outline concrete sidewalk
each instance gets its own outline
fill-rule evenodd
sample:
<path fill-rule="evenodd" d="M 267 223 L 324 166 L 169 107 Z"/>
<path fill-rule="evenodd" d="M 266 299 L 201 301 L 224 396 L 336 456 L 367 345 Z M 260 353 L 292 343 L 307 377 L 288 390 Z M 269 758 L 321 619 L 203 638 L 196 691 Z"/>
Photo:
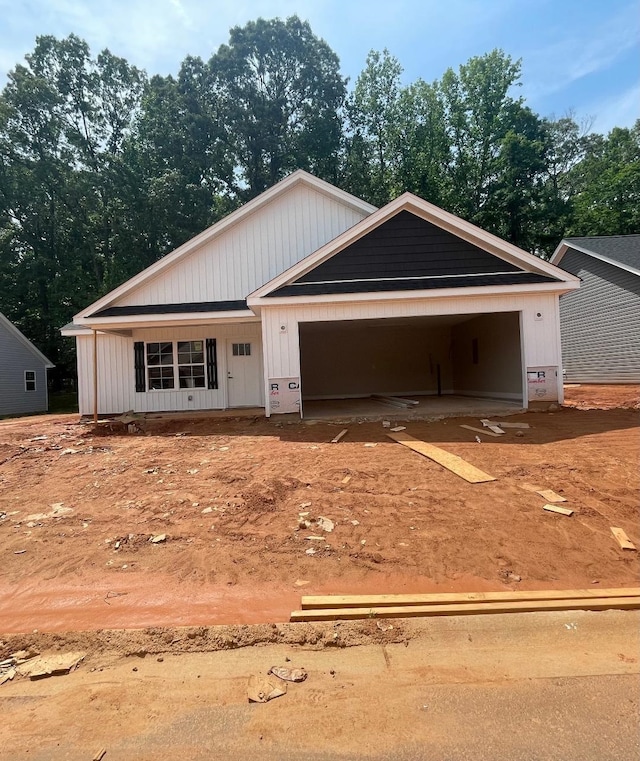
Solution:
<path fill-rule="evenodd" d="M 206 653 L 172 653 L 168 642 L 167 653 L 125 658 L 107 653 L 93 656 L 74 673 L 35 682 L 17 681 L 0 687 L 3 714 L 0 759 L 88 761 L 101 748 L 106 748 L 105 761 L 197 759 L 343 761 L 348 758 L 379 761 L 431 759 L 457 761 L 600 761 L 637 758 L 640 749 L 638 727 L 640 612 L 588 611 L 441 618 L 395 622 L 388 643 L 341 649 L 270 645 Z M 272 665 L 307 668 L 309 678 L 301 684 L 289 684 L 287 694 L 266 704 L 248 704 L 245 691 L 249 674 L 265 674 Z M 405 641 L 391 642 L 400 627 Z M 362 623 L 334 625 L 339 637 L 340 628 Z"/>

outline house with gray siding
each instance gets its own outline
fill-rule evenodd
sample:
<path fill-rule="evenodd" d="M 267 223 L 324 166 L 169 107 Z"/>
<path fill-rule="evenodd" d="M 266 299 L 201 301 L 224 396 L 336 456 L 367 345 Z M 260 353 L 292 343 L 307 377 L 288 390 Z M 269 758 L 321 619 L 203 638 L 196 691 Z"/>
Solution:
<path fill-rule="evenodd" d="M 589 383 L 640 383 L 640 235 L 619 235 L 614 236 L 574 237 L 562 240 L 552 257 L 551 262 L 582 280 L 580 289 L 564 294 L 560 300 L 560 314 L 564 375 L 566 382 Z"/>
<path fill-rule="evenodd" d="M 38 412 L 46 412 L 48 408 L 47 377 L 47 369 L 55 367 L 4 315 L 0 312 L 0 416 L 24 414 Z"/>

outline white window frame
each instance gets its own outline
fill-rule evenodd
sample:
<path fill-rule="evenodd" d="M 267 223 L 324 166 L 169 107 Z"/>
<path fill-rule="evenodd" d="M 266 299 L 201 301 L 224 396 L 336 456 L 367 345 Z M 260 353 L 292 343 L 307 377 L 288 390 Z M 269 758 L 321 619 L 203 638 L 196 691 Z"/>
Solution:
<path fill-rule="evenodd" d="M 146 386 L 146 393 L 171 392 L 190 392 L 207 390 L 208 386 L 208 375 L 206 345 L 206 340 L 199 338 L 190 338 L 188 339 L 162 340 L 144 341 L 144 347 L 145 376 Z M 191 343 L 200 341 L 202 345 L 204 376 L 204 386 L 181 387 L 179 371 L 180 367 L 192 367 L 201 363 L 180 364 L 178 361 L 178 344 L 185 342 Z M 173 371 L 173 380 L 174 384 L 172 388 L 151 388 L 149 378 L 149 369 L 158 367 L 172 367 Z M 161 365 L 150 365 L 148 362 L 148 346 L 154 344 L 169 344 L 170 342 L 172 349 L 172 363 Z"/>
<path fill-rule="evenodd" d="M 25 392 L 29 392 L 29 393 L 37 391 L 37 371 L 33 370 L 24 370 L 24 388 Z M 33 374 L 33 379 L 27 379 L 27 374 L 29 373 Z M 33 388 L 28 388 L 27 383 L 33 383 Z"/>

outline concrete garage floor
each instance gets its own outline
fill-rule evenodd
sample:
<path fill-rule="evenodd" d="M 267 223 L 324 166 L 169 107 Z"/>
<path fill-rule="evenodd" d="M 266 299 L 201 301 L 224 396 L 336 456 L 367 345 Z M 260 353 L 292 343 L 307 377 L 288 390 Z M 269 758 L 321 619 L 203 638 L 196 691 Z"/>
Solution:
<path fill-rule="evenodd" d="M 448 417 L 482 416 L 513 414 L 524 411 L 521 403 L 512 401 L 452 395 L 435 396 L 431 395 L 405 397 L 420 403 L 408 409 L 387 405 L 369 397 L 315 401 L 303 401 L 303 412 L 305 420 L 340 420 L 356 418 L 370 420 L 388 419 L 401 420 L 415 420 Z"/>

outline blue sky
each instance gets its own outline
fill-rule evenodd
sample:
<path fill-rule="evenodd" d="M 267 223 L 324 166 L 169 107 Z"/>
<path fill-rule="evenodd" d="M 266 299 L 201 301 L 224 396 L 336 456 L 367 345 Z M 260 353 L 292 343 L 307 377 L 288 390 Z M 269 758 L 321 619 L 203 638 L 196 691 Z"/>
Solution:
<path fill-rule="evenodd" d="M 353 82 L 363 67 L 368 50 L 387 48 L 403 64 L 405 84 L 421 77 L 429 82 L 440 77 L 445 70 L 498 47 L 524 62 L 521 93 L 532 108 L 544 116 L 560 116 L 572 111 L 577 118 L 592 118 L 594 131 L 606 132 L 614 126 L 631 126 L 640 116 L 640 0 L 0 0 L 0 87 L 6 83 L 6 75 L 33 47 L 37 35 L 50 34 L 61 37 L 73 32 L 88 41 L 94 54 L 105 47 L 151 73 L 174 74 L 187 53 L 207 58 L 227 39 L 229 27 L 257 18 L 285 17 L 295 13 L 309 21 L 314 32 L 325 39 L 340 58 L 342 73 Z"/>

